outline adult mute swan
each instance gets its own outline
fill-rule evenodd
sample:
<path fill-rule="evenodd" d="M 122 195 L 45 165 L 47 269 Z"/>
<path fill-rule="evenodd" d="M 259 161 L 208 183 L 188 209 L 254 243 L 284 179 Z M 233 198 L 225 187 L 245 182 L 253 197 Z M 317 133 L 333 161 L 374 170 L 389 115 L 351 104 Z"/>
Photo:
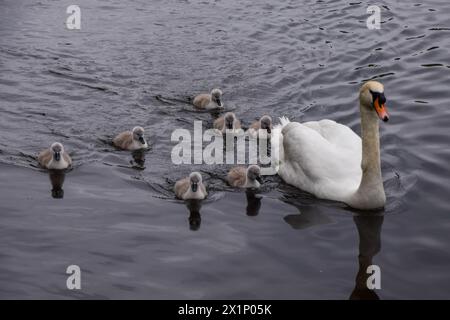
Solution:
<path fill-rule="evenodd" d="M 361 88 L 359 93 L 362 139 L 348 127 L 331 120 L 312 121 L 304 123 L 290 122 L 286 117 L 280 118 L 281 123 L 274 130 L 281 130 L 281 134 L 272 136 L 272 146 L 279 149 L 278 173 L 285 182 L 313 194 L 319 198 L 343 202 L 356 209 L 370 210 L 384 207 L 386 200 L 381 172 L 380 158 L 378 118 L 386 122 L 389 118 L 385 104 L 386 100 L 383 85 L 375 81 L 367 81 Z"/>

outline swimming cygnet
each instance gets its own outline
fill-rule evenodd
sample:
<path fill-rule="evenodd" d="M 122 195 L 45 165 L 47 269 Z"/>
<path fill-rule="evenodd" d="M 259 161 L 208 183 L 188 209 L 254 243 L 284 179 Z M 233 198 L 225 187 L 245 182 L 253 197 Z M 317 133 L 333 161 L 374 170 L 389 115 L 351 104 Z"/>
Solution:
<path fill-rule="evenodd" d="M 233 112 L 227 112 L 225 115 L 220 117 L 214 121 L 213 126 L 214 128 L 222 133 L 226 133 L 226 130 L 233 130 L 233 131 L 241 129 L 241 124 Z"/>
<path fill-rule="evenodd" d="M 256 189 L 260 187 L 262 183 L 261 172 L 259 165 L 251 165 L 247 168 L 239 166 L 232 168 L 229 172 L 227 176 L 227 180 L 230 185 L 234 187 L 245 188 L 254 188 Z"/>
<path fill-rule="evenodd" d="M 253 122 L 247 131 L 247 133 L 250 137 L 255 138 L 259 137 L 262 138 L 270 138 L 271 136 L 271 132 L 273 128 L 272 123 L 272 119 L 269 115 L 264 115 L 257 121 Z M 266 134 L 259 134 L 259 129 L 266 130 Z"/>
<path fill-rule="evenodd" d="M 134 127 L 132 131 L 123 132 L 117 135 L 113 140 L 113 144 L 120 149 L 134 151 L 134 150 L 145 149 L 149 147 L 144 137 L 144 128 L 137 126 L 139 127 Z"/>
<path fill-rule="evenodd" d="M 206 198 L 207 192 L 205 187 L 202 181 L 202 175 L 198 172 L 193 172 L 187 177 L 177 181 L 174 187 L 174 191 L 177 198 L 185 200 L 195 199 L 200 200 Z"/>
<path fill-rule="evenodd" d="M 50 148 L 43 151 L 38 155 L 38 161 L 41 166 L 48 169 L 57 170 L 61 170 L 66 169 L 71 166 L 72 160 L 70 156 L 66 153 L 62 144 L 55 141 L 50 147 Z"/>
<path fill-rule="evenodd" d="M 222 108 L 224 107 L 222 101 L 222 92 L 221 90 L 216 88 L 211 91 L 211 93 L 200 94 L 195 97 L 193 101 L 193 105 L 198 108 L 201 109 L 209 110 L 213 109 Z"/>

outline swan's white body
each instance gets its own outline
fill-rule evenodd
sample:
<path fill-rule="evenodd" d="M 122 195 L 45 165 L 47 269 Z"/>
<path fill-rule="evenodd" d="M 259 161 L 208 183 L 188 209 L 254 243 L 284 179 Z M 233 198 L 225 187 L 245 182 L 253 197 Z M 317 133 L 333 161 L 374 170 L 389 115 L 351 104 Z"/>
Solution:
<path fill-rule="evenodd" d="M 291 122 L 286 118 L 281 118 L 282 125 L 275 129 L 281 130 L 280 147 L 281 162 L 277 173 L 282 177 L 284 181 L 290 184 L 315 195 L 319 198 L 342 201 L 357 191 L 362 175 L 361 165 L 362 147 L 361 138 L 348 127 L 331 120 L 314 121 L 303 123 Z"/>
<path fill-rule="evenodd" d="M 375 111 L 370 93 L 382 94 L 384 89 L 380 83 L 372 81 L 362 87 L 360 94 L 360 102 L 362 139 L 348 127 L 331 120 L 314 121 L 305 123 L 291 122 L 286 118 L 280 118 L 281 124 L 275 127 L 271 142 L 273 150 L 278 150 L 278 154 L 273 161 L 277 167 L 279 176 L 286 182 L 298 188 L 313 194 L 319 198 L 344 202 L 353 208 L 362 209 L 375 209 L 383 207 L 386 201 L 381 174 L 378 117 Z M 385 122 L 388 118 L 383 103 L 380 113 Z"/>

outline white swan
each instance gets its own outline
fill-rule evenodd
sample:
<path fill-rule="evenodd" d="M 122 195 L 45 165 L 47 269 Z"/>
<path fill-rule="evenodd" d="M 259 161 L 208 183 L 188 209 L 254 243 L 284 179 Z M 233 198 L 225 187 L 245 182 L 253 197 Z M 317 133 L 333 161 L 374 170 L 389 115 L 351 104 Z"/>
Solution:
<path fill-rule="evenodd" d="M 380 159 L 378 117 L 386 122 L 389 118 L 385 104 L 384 88 L 381 83 L 374 81 L 368 81 L 361 87 L 359 95 L 360 105 L 362 139 L 348 127 L 329 120 L 314 121 L 305 123 L 291 122 L 286 118 L 280 118 L 281 124 L 274 129 L 281 134 L 272 135 L 272 146 L 279 150 L 278 173 L 285 182 L 311 193 L 320 198 L 344 202 L 351 207 L 365 210 L 376 209 L 384 207 L 386 200 L 381 172 Z"/>

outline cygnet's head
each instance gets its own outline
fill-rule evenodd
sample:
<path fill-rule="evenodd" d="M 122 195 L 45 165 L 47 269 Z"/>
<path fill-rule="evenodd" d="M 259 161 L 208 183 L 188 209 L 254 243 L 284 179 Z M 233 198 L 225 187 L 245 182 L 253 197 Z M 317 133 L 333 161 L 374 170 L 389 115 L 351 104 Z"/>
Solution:
<path fill-rule="evenodd" d="M 233 112 L 229 112 L 224 115 L 225 124 L 225 129 L 230 129 L 231 131 L 234 127 L 234 123 L 236 119 L 235 114 Z"/>
<path fill-rule="evenodd" d="M 56 142 L 52 144 L 50 148 L 53 153 L 53 157 L 55 161 L 59 161 L 61 159 L 61 155 L 64 151 L 64 148 L 62 144 L 57 142 Z"/>
<path fill-rule="evenodd" d="M 200 173 L 198 172 L 193 172 L 189 175 L 190 185 L 192 192 L 197 192 L 199 183 L 202 183 L 202 177 Z"/>
<path fill-rule="evenodd" d="M 145 144 L 146 142 L 144 136 L 144 132 L 145 132 L 143 128 L 138 126 L 136 127 L 134 127 L 132 131 L 133 133 L 133 139 L 140 142 L 141 144 Z"/>
<path fill-rule="evenodd" d="M 272 125 L 272 118 L 270 116 L 266 115 L 264 115 L 260 120 L 260 125 L 261 129 L 266 130 L 269 135 L 271 133 Z"/>
<path fill-rule="evenodd" d="M 251 181 L 257 181 L 261 184 L 262 184 L 261 171 L 259 166 L 257 165 L 252 165 L 248 167 L 247 172 L 247 178 Z"/>
<path fill-rule="evenodd" d="M 212 99 L 217 105 L 221 107 L 222 105 L 222 91 L 220 89 L 216 88 L 211 91 L 211 95 Z"/>

